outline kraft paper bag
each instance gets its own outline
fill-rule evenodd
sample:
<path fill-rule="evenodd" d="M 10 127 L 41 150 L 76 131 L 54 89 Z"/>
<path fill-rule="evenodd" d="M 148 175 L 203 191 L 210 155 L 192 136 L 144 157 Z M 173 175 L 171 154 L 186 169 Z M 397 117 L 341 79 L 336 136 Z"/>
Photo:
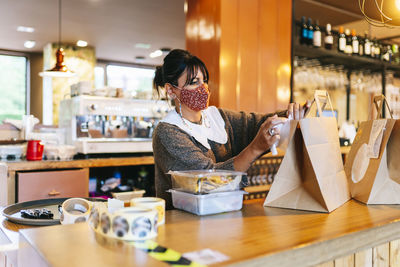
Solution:
<path fill-rule="evenodd" d="M 366 204 L 400 204 L 400 121 L 393 119 L 382 119 L 382 105 L 386 104 L 390 115 L 392 115 L 390 108 L 387 103 L 385 97 L 382 95 L 374 98 L 374 103 L 378 112 L 377 119 L 364 122 L 361 123 L 358 131 L 353 143 L 345 164 L 345 171 L 349 182 L 351 194 L 353 198 Z"/>
<path fill-rule="evenodd" d="M 332 108 L 329 97 L 326 91 L 316 90 L 314 101 L 317 106 L 319 117 L 305 118 L 299 121 L 293 120 L 291 123 L 290 140 L 285 154 L 263 206 L 295 209 L 322 212 L 330 212 L 342 205 L 350 199 L 350 194 L 348 182 L 345 174 L 341 155 L 337 125 L 335 117 L 322 117 L 322 111 L 328 102 Z M 321 97 L 324 101 L 322 108 L 321 106 Z"/>

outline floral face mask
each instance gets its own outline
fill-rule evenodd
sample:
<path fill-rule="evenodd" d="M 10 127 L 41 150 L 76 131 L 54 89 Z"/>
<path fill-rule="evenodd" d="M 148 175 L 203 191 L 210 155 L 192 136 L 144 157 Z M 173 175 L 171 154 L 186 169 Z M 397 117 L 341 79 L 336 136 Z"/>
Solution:
<path fill-rule="evenodd" d="M 174 86 L 175 87 L 181 90 L 180 99 L 180 101 L 186 105 L 191 109 L 195 111 L 199 111 L 203 110 L 207 108 L 209 104 L 210 93 L 208 87 L 208 85 L 203 83 L 203 84 L 196 88 L 190 90 L 185 88 L 181 88 Z"/>

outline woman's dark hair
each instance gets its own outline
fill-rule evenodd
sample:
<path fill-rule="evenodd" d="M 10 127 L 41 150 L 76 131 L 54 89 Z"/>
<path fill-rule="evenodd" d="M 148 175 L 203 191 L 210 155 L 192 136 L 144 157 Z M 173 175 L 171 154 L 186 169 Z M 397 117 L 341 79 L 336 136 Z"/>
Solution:
<path fill-rule="evenodd" d="M 197 57 L 189 53 L 188 51 L 180 49 L 174 49 L 164 58 L 164 62 L 162 66 L 157 66 L 153 83 L 154 88 L 160 97 L 160 90 L 164 87 L 166 83 L 177 86 L 178 84 L 178 80 L 186 69 L 187 73 L 187 78 L 185 82 L 185 86 L 189 84 L 196 76 L 199 69 L 203 73 L 204 80 L 207 84 L 209 78 L 209 74 L 207 69 L 204 63 Z"/>

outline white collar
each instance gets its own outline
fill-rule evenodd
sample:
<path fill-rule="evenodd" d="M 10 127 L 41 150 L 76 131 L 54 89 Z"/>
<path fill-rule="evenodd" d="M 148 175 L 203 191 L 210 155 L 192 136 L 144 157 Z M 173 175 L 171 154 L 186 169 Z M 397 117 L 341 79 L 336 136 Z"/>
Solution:
<path fill-rule="evenodd" d="M 211 106 L 206 109 L 202 111 L 203 123 L 201 124 L 196 124 L 189 121 L 183 118 L 177 113 L 175 109 L 171 110 L 161 122 L 165 122 L 177 126 L 196 139 L 200 143 L 207 148 L 211 149 L 208 140 L 216 142 L 220 144 L 224 144 L 228 141 L 227 133 L 225 129 L 225 123 L 218 109 L 214 106 Z"/>

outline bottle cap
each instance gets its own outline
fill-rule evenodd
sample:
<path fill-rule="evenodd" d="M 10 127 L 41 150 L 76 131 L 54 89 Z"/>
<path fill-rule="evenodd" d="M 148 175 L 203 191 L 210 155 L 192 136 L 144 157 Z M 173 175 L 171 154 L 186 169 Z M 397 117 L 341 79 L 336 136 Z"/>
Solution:
<path fill-rule="evenodd" d="M 355 29 L 352 29 L 351 34 L 352 36 L 356 36 L 356 33 Z"/>
<path fill-rule="evenodd" d="M 339 29 L 339 33 L 341 33 L 341 35 L 344 31 L 344 30 L 343 26 L 340 26 Z"/>

